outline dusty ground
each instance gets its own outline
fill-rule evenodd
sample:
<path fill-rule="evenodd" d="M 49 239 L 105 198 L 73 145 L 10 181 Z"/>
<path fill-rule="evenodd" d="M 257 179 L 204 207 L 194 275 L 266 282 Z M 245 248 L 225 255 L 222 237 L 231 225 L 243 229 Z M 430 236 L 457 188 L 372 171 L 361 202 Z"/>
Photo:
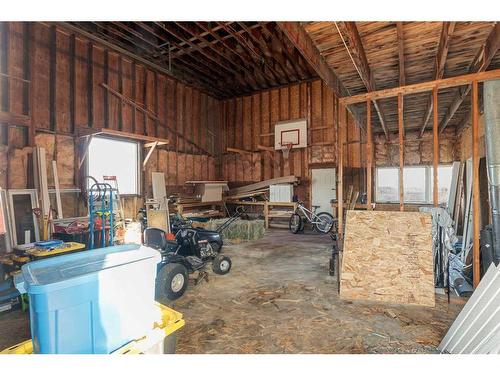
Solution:
<path fill-rule="evenodd" d="M 328 275 L 328 263 L 331 241 L 328 236 L 315 235 L 311 232 L 295 235 L 283 230 L 272 230 L 261 240 L 244 244 L 225 246 L 223 251 L 232 258 L 233 268 L 228 275 L 218 276 L 210 273 L 209 282 L 196 286 L 190 285 L 186 295 L 174 303 L 174 308 L 184 314 L 186 325 L 178 334 L 177 353 L 435 353 L 437 346 L 463 305 L 463 301 L 454 298 L 449 306 L 444 296 L 437 296 L 436 308 L 429 308 L 343 301 L 338 298 L 336 280 Z M 20 342 L 29 338 L 28 315 L 18 310 L 0 314 L 0 349 Z"/>

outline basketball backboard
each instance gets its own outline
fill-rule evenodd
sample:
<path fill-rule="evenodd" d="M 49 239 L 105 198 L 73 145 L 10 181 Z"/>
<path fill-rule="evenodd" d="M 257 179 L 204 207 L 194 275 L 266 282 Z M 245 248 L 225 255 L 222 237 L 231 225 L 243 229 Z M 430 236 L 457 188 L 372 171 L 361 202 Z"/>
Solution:
<path fill-rule="evenodd" d="M 293 148 L 303 148 L 307 147 L 307 123 L 306 119 L 297 120 L 280 122 L 275 124 L 274 134 L 275 144 L 275 150 L 281 150 L 286 144 L 291 144 Z"/>

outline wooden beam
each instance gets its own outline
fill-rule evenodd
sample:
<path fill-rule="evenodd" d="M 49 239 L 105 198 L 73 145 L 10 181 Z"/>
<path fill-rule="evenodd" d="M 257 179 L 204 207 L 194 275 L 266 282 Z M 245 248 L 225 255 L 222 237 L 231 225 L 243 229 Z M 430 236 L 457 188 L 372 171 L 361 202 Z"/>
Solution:
<path fill-rule="evenodd" d="M 0 123 L 6 123 L 10 125 L 28 127 L 30 126 L 31 122 L 30 116 L 23 115 L 11 113 L 12 112 L 4 112 L 0 111 Z"/>
<path fill-rule="evenodd" d="M 277 24 L 284 34 L 299 51 L 305 59 L 316 72 L 333 90 L 338 97 L 344 96 L 346 91 L 341 82 L 325 61 L 309 36 L 299 22 L 277 22 Z"/>
<path fill-rule="evenodd" d="M 337 209 L 338 227 L 338 233 L 339 239 L 343 239 L 343 228 L 344 224 L 343 219 L 343 183 L 344 161 L 344 133 L 348 133 L 345 130 L 347 126 L 347 109 L 343 106 L 339 105 L 337 115 L 337 123 L 338 145 L 337 147 L 338 151 L 338 169 L 337 192 L 337 199 L 338 205 Z"/>
<path fill-rule="evenodd" d="M 500 23 L 496 22 L 492 30 L 486 40 L 477 53 L 469 68 L 469 73 L 477 73 L 486 71 L 496 53 L 500 47 Z M 467 96 L 471 89 L 471 84 L 466 87 L 459 89 L 448 109 L 440 125 L 440 131 L 442 132 L 445 128 Z M 481 81 L 478 78 L 473 80 Z"/>
<path fill-rule="evenodd" d="M 479 243 L 480 229 L 480 210 L 479 189 L 480 191 L 479 182 L 479 144 L 478 107 L 478 82 L 474 81 L 472 85 L 472 136 L 473 170 L 473 219 L 473 285 L 475 289 L 478 285 L 480 280 L 480 247 Z"/>
<path fill-rule="evenodd" d="M 366 168 L 367 168 L 366 174 L 367 184 L 367 204 L 368 210 L 372 210 L 372 184 L 373 178 L 372 174 L 373 170 L 373 138 L 372 134 L 371 113 L 371 101 L 368 100 L 366 104 L 367 108 L 366 109 L 367 116 L 366 120 L 367 124 L 366 126 L 367 132 L 366 150 L 367 158 L 366 157 L 367 164 Z"/>
<path fill-rule="evenodd" d="M 406 83 L 405 76 L 405 67 L 404 44 L 404 33 L 403 22 L 397 22 L 396 25 L 397 32 L 398 52 L 399 74 L 399 85 L 403 87 Z"/>
<path fill-rule="evenodd" d="M 300 53 L 318 75 L 334 92 L 337 97 L 348 95 L 348 92 L 334 72 L 328 65 L 305 30 L 300 24 L 300 22 L 277 22 L 278 26 L 291 43 Z M 363 129 L 362 121 L 358 112 L 354 108 L 350 108 L 346 106 L 346 108 L 352 115 L 356 123 Z"/>
<path fill-rule="evenodd" d="M 403 110 L 404 112 L 403 105 L 404 105 L 403 100 L 403 95 L 400 93 L 398 96 L 398 120 L 399 152 L 399 197 L 400 211 L 404 211 L 404 187 L 403 178 L 404 172 L 403 174 L 404 168 L 404 129 Z"/>
<path fill-rule="evenodd" d="M 99 135 L 104 135 L 125 138 L 138 141 L 150 142 L 157 143 L 161 142 L 163 144 L 168 144 L 169 142 L 167 139 L 155 137 L 139 134 L 122 131 L 106 128 L 97 129 L 79 128 L 81 134 L 78 135 L 81 137 L 87 137 Z"/>
<path fill-rule="evenodd" d="M 443 22 L 442 27 L 438 48 L 435 59 L 434 70 L 434 80 L 443 78 L 445 65 L 451 39 L 455 26 L 456 22 Z M 420 133 L 420 138 L 425 130 L 425 129 L 432 113 L 433 97 L 429 96 L 427 105 L 424 116 L 424 119 Z"/>
<path fill-rule="evenodd" d="M 347 39 L 346 41 L 350 48 L 346 47 L 350 56 L 351 56 L 356 69 L 368 92 L 377 91 L 376 86 L 366 55 L 357 27 L 355 22 L 337 22 L 341 29 L 345 35 L 341 35 L 343 39 Z M 382 109 L 377 101 L 373 101 L 374 107 L 376 111 L 383 130 L 388 139 L 388 133 L 384 114 Z"/>
<path fill-rule="evenodd" d="M 439 152 L 439 138 L 438 126 L 439 128 L 438 119 L 438 90 L 436 86 L 433 91 L 433 127 L 433 204 L 437 207 L 439 202 L 438 199 L 438 174 Z"/>
<path fill-rule="evenodd" d="M 369 99 L 373 100 L 378 99 L 395 97 L 401 94 L 405 95 L 409 94 L 413 94 L 430 91 L 436 86 L 440 89 L 466 85 L 474 81 L 480 82 L 500 78 L 500 69 L 499 69 L 482 72 L 474 73 L 453 77 L 414 84 L 371 92 L 347 97 L 343 97 L 339 99 L 339 102 L 344 105 L 349 105 L 364 102 Z"/>

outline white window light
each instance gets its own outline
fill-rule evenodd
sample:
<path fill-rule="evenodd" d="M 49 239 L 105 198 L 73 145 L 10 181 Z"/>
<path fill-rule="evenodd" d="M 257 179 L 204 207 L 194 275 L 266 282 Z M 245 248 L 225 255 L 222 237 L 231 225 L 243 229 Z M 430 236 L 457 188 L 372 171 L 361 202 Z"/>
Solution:
<path fill-rule="evenodd" d="M 93 177 L 99 182 L 103 182 L 103 176 L 116 176 L 120 194 L 123 195 L 136 195 L 140 194 L 140 148 L 138 142 L 119 140 L 103 137 L 93 137 L 90 143 L 88 151 L 87 174 Z"/>

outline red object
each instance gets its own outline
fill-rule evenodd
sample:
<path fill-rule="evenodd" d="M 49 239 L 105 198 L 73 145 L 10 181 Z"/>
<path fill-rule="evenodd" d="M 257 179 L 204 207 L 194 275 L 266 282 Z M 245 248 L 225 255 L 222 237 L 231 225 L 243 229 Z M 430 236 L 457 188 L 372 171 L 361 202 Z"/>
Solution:
<path fill-rule="evenodd" d="M 167 233 L 166 235 L 166 239 L 169 240 L 175 240 L 175 235 L 172 233 Z"/>

